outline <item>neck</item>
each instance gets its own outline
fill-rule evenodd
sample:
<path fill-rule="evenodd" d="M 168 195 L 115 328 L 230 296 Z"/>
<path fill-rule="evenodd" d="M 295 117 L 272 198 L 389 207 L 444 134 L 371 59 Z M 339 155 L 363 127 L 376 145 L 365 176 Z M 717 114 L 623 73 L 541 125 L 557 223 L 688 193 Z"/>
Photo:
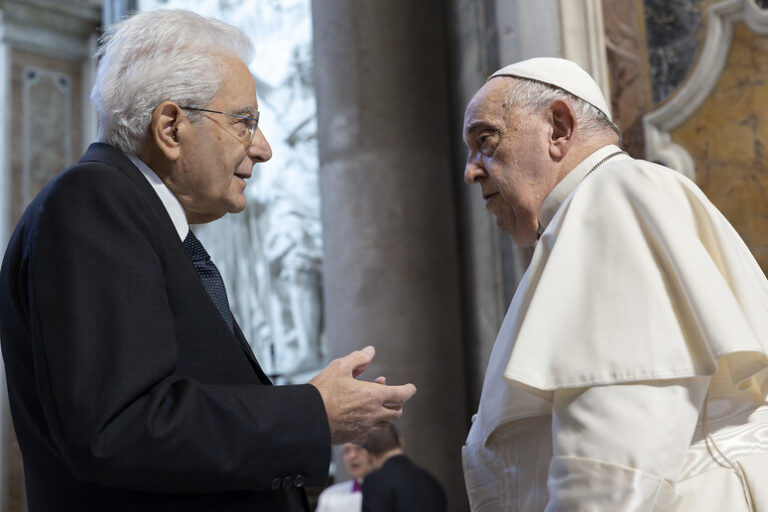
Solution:
<path fill-rule="evenodd" d="M 404 454 L 403 449 L 398 447 L 386 452 L 375 458 L 375 463 L 377 467 L 381 467 L 389 458 L 399 455 Z"/>

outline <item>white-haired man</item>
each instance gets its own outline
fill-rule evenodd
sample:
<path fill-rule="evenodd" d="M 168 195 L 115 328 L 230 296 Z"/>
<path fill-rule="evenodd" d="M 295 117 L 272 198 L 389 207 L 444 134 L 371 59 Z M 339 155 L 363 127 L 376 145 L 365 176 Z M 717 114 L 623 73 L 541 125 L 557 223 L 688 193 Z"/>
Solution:
<path fill-rule="evenodd" d="M 253 79 L 247 67 L 253 47 L 243 33 L 231 26 L 184 11 L 161 11 L 139 14 L 109 29 L 99 53 L 98 70 L 92 98 L 98 110 L 100 143 L 92 144 L 79 163 L 50 182 L 25 211 L 10 241 L 0 274 L 0 330 L 12 415 L 23 457 L 29 511 L 307 511 L 308 506 L 303 486 L 325 484 L 332 444 L 359 438 L 371 428 L 400 417 L 402 403 L 416 391 L 411 385 L 391 386 L 355 380 L 373 358 L 372 346 L 335 361 L 306 385 L 273 387 L 251 352 L 229 308 L 221 277 L 188 225 L 208 222 L 245 208 L 244 190 L 254 164 L 271 158 L 271 149 L 258 126 L 258 106 Z"/>
<path fill-rule="evenodd" d="M 488 366 L 480 404 L 463 451 L 466 483 L 473 511 L 729 511 L 768 510 L 765 482 L 768 478 L 768 413 L 768 281 L 733 228 L 690 180 L 668 168 L 631 158 L 619 148 L 620 138 L 603 95 L 590 76 L 571 61 L 539 57 L 511 65 L 496 72 L 476 94 L 465 111 L 464 138 L 469 150 L 464 180 L 480 185 L 486 206 L 520 246 L 536 245 L 530 266 L 519 285 L 498 336 Z"/>

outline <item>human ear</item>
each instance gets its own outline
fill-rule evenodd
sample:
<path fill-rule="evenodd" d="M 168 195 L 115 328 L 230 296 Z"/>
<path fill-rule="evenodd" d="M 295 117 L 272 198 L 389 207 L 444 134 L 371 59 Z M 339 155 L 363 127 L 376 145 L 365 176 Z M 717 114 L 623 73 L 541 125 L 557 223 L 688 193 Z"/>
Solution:
<path fill-rule="evenodd" d="M 559 160 L 563 158 L 566 154 L 573 137 L 574 130 L 576 125 L 575 115 L 570 106 L 565 101 L 559 100 L 553 103 L 550 107 L 550 116 L 551 132 L 549 146 L 550 154 L 554 159 Z"/>
<path fill-rule="evenodd" d="M 153 112 L 150 128 L 150 133 L 151 137 L 159 151 L 170 161 L 174 161 L 179 158 L 181 146 L 180 141 L 181 136 L 180 131 L 181 120 L 183 118 L 181 109 L 176 103 L 169 101 L 165 101 L 159 105 Z"/>

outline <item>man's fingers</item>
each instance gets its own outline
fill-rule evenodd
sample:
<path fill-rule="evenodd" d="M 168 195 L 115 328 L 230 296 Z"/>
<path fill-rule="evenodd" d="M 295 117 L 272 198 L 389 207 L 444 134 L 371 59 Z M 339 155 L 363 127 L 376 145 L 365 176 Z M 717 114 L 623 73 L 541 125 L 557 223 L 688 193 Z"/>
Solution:
<path fill-rule="evenodd" d="M 382 403 L 392 405 L 397 404 L 401 405 L 415 394 L 417 388 L 412 384 L 408 383 L 403 385 L 395 386 L 388 386 L 379 388 L 381 392 L 382 399 Z"/>
<path fill-rule="evenodd" d="M 375 425 L 378 425 L 384 423 L 390 423 L 397 420 L 401 417 L 403 412 L 402 408 L 396 409 L 392 409 L 382 406 Z"/>
<path fill-rule="evenodd" d="M 375 354 L 375 350 L 373 346 L 367 346 L 361 350 L 350 353 L 339 360 L 341 366 L 345 372 L 351 372 L 352 377 L 357 377 L 368 367 Z"/>
<path fill-rule="evenodd" d="M 386 385 L 386 377 L 384 376 L 379 376 L 373 381 L 376 383 Z"/>

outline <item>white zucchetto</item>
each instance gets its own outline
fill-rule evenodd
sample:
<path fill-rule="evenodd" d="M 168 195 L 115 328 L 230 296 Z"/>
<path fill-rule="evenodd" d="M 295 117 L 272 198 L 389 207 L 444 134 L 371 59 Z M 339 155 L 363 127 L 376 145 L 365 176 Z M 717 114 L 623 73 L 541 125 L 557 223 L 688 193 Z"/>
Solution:
<path fill-rule="evenodd" d="M 591 76 L 577 64 L 569 60 L 551 57 L 539 57 L 525 60 L 503 67 L 491 75 L 489 79 L 500 76 L 510 76 L 534 80 L 560 88 L 587 102 L 605 114 L 608 119 L 612 121 L 611 110 L 600 88 Z"/>

